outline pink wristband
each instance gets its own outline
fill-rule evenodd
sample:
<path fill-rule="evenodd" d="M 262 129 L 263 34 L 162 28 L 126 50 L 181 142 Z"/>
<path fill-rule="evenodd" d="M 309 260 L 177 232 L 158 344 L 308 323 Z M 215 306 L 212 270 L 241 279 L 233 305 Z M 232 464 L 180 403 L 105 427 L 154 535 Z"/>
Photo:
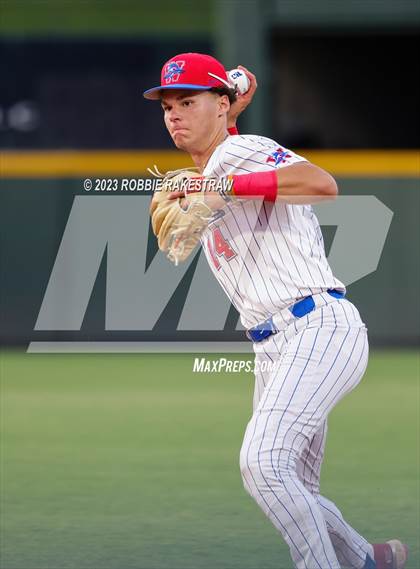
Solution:
<path fill-rule="evenodd" d="M 255 198 L 262 197 L 266 200 L 272 202 L 276 201 L 278 185 L 277 179 L 276 170 L 271 170 L 264 172 L 257 172 L 241 175 L 233 175 L 228 177 L 233 181 L 232 190 L 232 195 L 239 198 Z"/>
<path fill-rule="evenodd" d="M 227 129 L 230 135 L 238 135 L 239 133 L 239 132 L 236 126 L 232 126 L 234 127 L 231 127 Z"/>

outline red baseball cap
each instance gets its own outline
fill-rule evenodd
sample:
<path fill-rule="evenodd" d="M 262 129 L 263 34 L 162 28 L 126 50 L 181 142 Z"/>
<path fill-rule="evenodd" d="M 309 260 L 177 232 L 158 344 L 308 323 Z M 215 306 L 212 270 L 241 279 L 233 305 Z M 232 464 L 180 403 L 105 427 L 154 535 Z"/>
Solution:
<path fill-rule="evenodd" d="M 228 82 L 225 68 L 220 62 L 211 56 L 205 54 L 193 53 L 185 53 L 174 56 L 163 65 L 161 73 L 161 85 L 147 90 L 142 94 L 146 99 L 156 100 L 160 99 L 162 90 L 177 89 L 206 90 L 224 86 L 232 89 L 232 85 Z"/>

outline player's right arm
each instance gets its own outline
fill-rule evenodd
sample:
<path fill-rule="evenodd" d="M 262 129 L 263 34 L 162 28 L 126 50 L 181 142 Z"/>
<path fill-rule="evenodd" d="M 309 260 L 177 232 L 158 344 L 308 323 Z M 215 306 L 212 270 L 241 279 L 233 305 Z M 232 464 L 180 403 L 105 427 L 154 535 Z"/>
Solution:
<path fill-rule="evenodd" d="M 237 119 L 242 112 L 246 109 L 251 102 L 253 98 L 257 88 L 257 83 L 256 76 L 243 66 L 239 65 L 238 68 L 244 71 L 250 82 L 250 86 L 247 92 L 243 94 L 238 93 L 236 101 L 232 104 L 228 113 L 227 120 L 227 126 L 231 135 L 235 129 L 236 131 L 236 125 Z"/>

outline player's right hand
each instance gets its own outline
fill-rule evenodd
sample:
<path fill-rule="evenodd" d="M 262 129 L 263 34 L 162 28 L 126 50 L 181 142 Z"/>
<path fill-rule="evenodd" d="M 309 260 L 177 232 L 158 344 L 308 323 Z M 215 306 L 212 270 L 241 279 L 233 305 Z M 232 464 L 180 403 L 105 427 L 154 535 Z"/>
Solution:
<path fill-rule="evenodd" d="M 252 100 L 258 85 L 257 84 L 256 76 L 243 66 L 239 65 L 238 64 L 238 68 L 244 71 L 250 82 L 250 86 L 247 92 L 242 95 L 238 93 L 236 102 L 231 105 L 228 115 L 228 128 L 234 127 L 236 125 L 236 121 L 238 117 L 246 108 L 250 104 Z"/>

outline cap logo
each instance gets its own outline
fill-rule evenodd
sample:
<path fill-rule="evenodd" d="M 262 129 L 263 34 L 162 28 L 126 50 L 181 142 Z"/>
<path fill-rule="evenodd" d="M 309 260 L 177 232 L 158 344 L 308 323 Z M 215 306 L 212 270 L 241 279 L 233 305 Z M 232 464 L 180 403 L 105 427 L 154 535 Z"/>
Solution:
<path fill-rule="evenodd" d="M 185 72 L 183 68 L 185 64 L 185 61 L 172 61 L 166 65 L 164 77 L 166 83 L 177 82 L 179 79 L 181 74 Z"/>

